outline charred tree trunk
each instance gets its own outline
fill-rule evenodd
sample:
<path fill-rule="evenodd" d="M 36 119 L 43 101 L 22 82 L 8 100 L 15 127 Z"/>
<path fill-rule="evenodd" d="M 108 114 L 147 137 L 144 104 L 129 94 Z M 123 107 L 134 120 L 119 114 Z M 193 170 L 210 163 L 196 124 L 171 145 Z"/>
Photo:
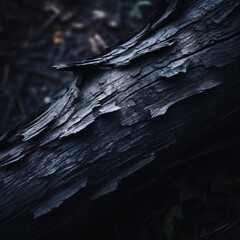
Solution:
<path fill-rule="evenodd" d="M 200 141 L 205 141 L 207 136 L 217 130 L 225 120 L 239 113 L 240 101 L 240 27 L 239 10 L 240 4 L 238 0 L 194 0 L 190 1 L 168 1 L 162 11 L 153 17 L 143 30 L 133 38 L 99 58 L 80 63 L 57 66 L 57 68 L 74 71 L 77 78 L 75 83 L 66 90 L 61 92 L 55 102 L 46 110 L 26 122 L 21 124 L 2 136 L 0 144 L 0 230 L 1 239 L 40 239 L 48 236 L 62 236 L 65 232 L 67 237 L 75 231 L 83 232 L 97 217 L 105 214 L 121 201 L 128 199 L 138 190 L 159 179 L 163 171 L 183 163 L 181 157 Z"/>

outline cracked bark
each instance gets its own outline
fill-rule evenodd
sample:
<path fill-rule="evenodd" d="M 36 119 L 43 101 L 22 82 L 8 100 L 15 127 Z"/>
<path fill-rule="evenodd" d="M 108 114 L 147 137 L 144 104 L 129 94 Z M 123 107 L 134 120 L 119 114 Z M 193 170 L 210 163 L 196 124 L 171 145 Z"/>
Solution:
<path fill-rule="evenodd" d="M 41 113 L 16 127 L 1 137 L 0 142 L 0 233 L 1 239 L 41 239 L 52 236 L 72 235 L 74 231 L 82 233 L 99 216 L 104 215 L 122 201 L 131 198 L 134 192 L 159 179 L 164 171 L 182 163 L 181 157 L 199 141 L 203 140 L 228 118 L 239 112 L 240 52 L 240 27 L 239 12 L 240 2 L 236 0 L 206 0 L 178 1 L 174 0 L 167 3 L 163 11 L 151 19 L 144 29 L 131 39 L 98 58 L 79 63 L 56 66 L 60 70 L 73 71 L 81 77 L 82 83 L 79 91 L 74 82 L 68 89 L 60 91 L 54 103 Z"/>

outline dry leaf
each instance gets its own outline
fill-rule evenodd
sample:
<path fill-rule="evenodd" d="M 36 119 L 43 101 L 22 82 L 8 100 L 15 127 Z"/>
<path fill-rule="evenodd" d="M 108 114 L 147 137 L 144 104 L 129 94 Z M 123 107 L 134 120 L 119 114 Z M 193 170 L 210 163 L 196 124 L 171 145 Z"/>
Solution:
<path fill-rule="evenodd" d="M 71 25 L 72 29 L 75 30 L 83 30 L 85 27 L 86 26 L 82 23 L 78 22 L 72 22 Z"/>
<path fill-rule="evenodd" d="M 90 36 L 89 39 L 88 38 L 91 48 L 92 52 L 95 54 L 99 54 L 100 52 L 100 50 L 96 41 L 94 37 L 92 36 Z"/>
<path fill-rule="evenodd" d="M 108 23 L 109 27 L 113 28 L 117 28 L 118 26 L 117 21 L 113 20 L 110 20 Z"/>
<path fill-rule="evenodd" d="M 102 49 L 106 49 L 107 47 L 107 45 L 103 39 L 100 35 L 96 33 L 94 36 L 94 37 L 96 40 L 100 48 L 101 47 Z"/>
<path fill-rule="evenodd" d="M 106 14 L 104 11 L 100 10 L 93 10 L 92 13 L 92 19 L 95 20 L 101 20 L 105 19 L 107 15 Z"/>
<path fill-rule="evenodd" d="M 64 14 L 61 18 L 62 21 L 65 22 L 66 22 L 70 20 L 74 17 L 75 13 L 73 12 L 68 12 Z"/>
<path fill-rule="evenodd" d="M 54 34 L 53 38 L 54 44 L 62 44 L 64 41 L 64 37 L 62 32 L 60 31 L 56 31 Z"/>
<path fill-rule="evenodd" d="M 102 37 L 98 34 L 97 33 L 95 34 L 94 35 L 89 37 L 89 41 L 91 48 L 92 52 L 95 54 L 99 54 L 103 49 L 107 48 L 107 46 L 105 42 Z"/>
<path fill-rule="evenodd" d="M 55 13 L 56 14 L 60 14 L 61 11 L 59 6 L 58 6 L 54 3 L 50 2 L 46 2 L 44 8 L 46 11 L 51 11 Z"/>

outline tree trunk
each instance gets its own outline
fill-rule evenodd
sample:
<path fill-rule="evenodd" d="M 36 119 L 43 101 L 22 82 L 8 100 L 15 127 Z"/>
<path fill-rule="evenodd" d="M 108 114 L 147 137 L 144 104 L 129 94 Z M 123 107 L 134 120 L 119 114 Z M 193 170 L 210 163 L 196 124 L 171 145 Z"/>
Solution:
<path fill-rule="evenodd" d="M 101 216 L 107 213 L 121 202 L 131 198 L 135 192 L 158 180 L 166 170 L 183 163 L 182 157 L 201 141 L 205 141 L 210 134 L 217 130 L 225 120 L 240 112 L 240 89 L 240 27 L 239 10 L 240 4 L 239 0 L 205 0 L 177 1 L 167 1 L 165 8 L 151 19 L 144 29 L 131 39 L 101 57 L 80 63 L 57 66 L 58 69 L 75 71 L 76 82 L 66 90 L 60 92 L 55 102 L 44 111 L 6 133 L 0 140 L 0 184 L 1 188 L 0 199 L 0 239 L 40 239 L 65 235 L 69 237 L 76 232 L 80 234 Z"/>

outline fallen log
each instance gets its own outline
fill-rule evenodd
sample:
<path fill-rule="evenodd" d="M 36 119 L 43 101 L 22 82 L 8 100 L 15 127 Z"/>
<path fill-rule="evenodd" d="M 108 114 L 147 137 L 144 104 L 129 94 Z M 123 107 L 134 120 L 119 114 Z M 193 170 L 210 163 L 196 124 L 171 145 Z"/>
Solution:
<path fill-rule="evenodd" d="M 239 112 L 240 69 L 240 38 L 239 1 L 221 0 L 202 1 L 198 0 L 186 1 L 175 1 L 167 1 L 164 9 L 150 20 L 142 31 L 129 40 L 97 58 L 78 63 L 58 65 L 57 69 L 74 72 L 76 81 L 68 89 L 60 91 L 54 102 L 45 110 L 7 132 L 0 140 L 0 235 L 1 239 L 43 239 L 63 236 L 70 237 L 77 233 L 79 237 L 101 216 L 106 214 L 121 202 L 131 198 L 135 192 L 158 180 L 163 172 L 172 167 L 182 164 L 181 157 L 194 147 L 199 141 L 203 141 L 229 117 Z"/>

